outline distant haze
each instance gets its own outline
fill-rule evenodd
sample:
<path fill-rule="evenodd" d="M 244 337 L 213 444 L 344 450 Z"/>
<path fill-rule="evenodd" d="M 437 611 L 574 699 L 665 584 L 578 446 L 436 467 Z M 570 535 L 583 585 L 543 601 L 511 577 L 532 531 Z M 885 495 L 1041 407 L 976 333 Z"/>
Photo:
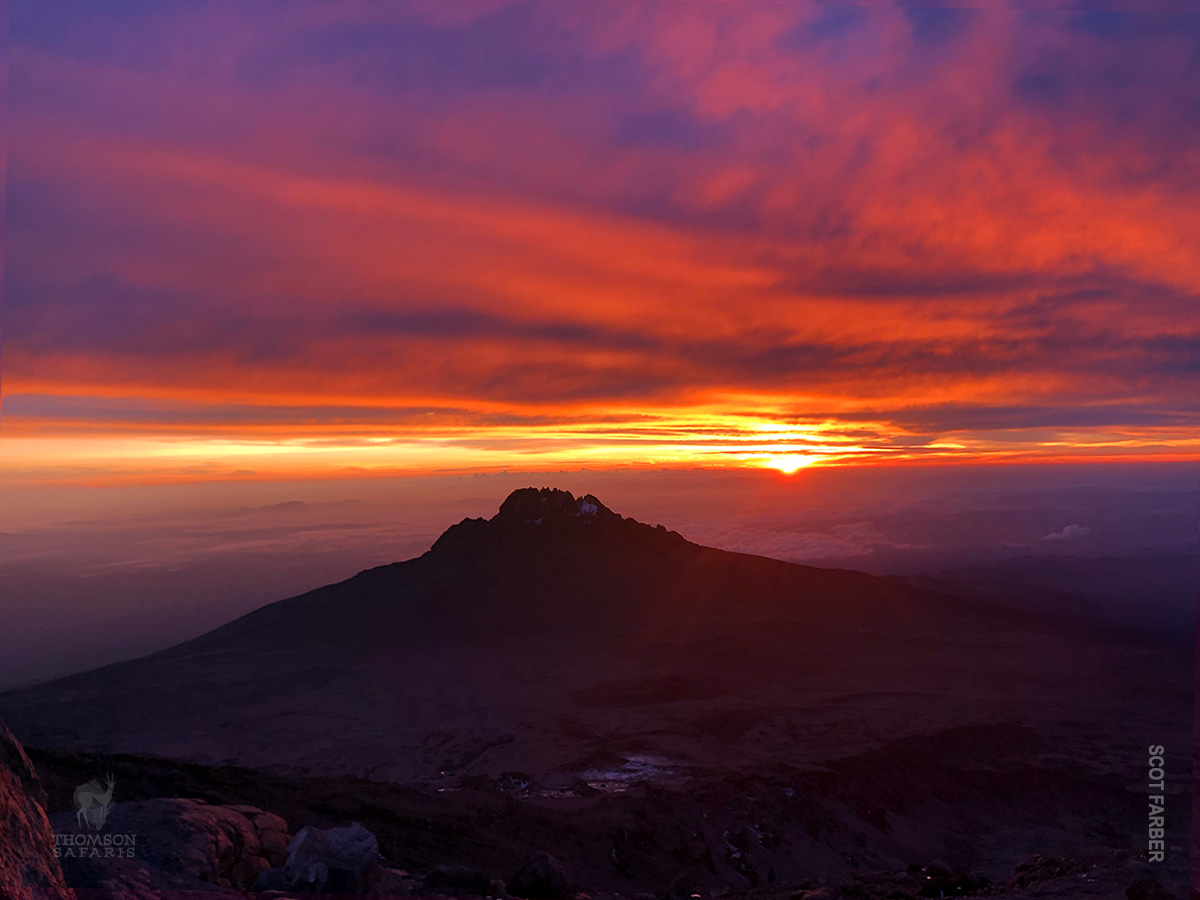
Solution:
<path fill-rule="evenodd" d="M 672 529 L 701 544 L 784 559 L 886 574 L 916 575 L 1025 556 L 1123 557 L 1196 557 L 1200 479 L 1198 466 L 1167 464 L 1080 465 L 904 466 L 810 469 L 793 476 L 758 471 L 648 470 L 515 473 L 434 478 L 329 480 L 143 487 L 6 490 L 0 504 L 0 615 L 7 624 L 0 642 L 0 685 L 42 679 L 161 649 L 272 601 L 424 552 L 445 528 L 465 517 L 490 517 L 509 490 L 530 484 L 594 493 L 618 513 Z"/>

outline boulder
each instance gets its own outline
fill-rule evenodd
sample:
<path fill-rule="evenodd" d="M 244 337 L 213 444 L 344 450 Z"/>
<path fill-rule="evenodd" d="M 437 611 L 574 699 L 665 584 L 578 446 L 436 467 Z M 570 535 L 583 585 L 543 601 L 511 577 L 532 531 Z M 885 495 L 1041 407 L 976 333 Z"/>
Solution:
<path fill-rule="evenodd" d="M 277 890 L 310 893 L 362 894 L 370 892 L 379 879 L 380 871 L 378 844 L 374 835 L 359 823 L 326 831 L 308 826 L 296 834 L 289 845 L 286 859 L 282 867 L 262 872 L 252 883 L 254 891 Z"/>
<path fill-rule="evenodd" d="M 286 846 L 286 835 L 272 829 L 284 821 L 273 815 L 269 821 L 272 830 L 260 830 L 255 820 L 264 813 L 253 807 L 212 805 L 193 799 L 173 798 L 114 804 L 101 831 L 92 831 L 85 822 L 81 827 L 74 813 L 57 814 L 52 820 L 62 840 L 106 837 L 110 842 L 120 838 L 120 852 L 113 854 L 90 852 L 86 844 L 81 852 L 64 846 L 61 860 L 68 883 L 75 887 L 116 891 L 148 888 L 154 890 L 248 889 L 275 861 L 282 861 L 279 844 Z"/>
<path fill-rule="evenodd" d="M 34 769 L 20 744 L 4 725 L 0 722 L 0 897 L 16 900 L 41 900 L 70 897 L 61 867 L 55 855 L 55 840 L 44 809 L 45 795 Z"/>
<path fill-rule="evenodd" d="M 287 859 L 289 840 L 286 832 L 272 831 L 259 831 L 259 837 L 262 855 L 268 863 L 268 867 L 282 867 Z"/>
<path fill-rule="evenodd" d="M 564 900 L 574 895 L 574 888 L 555 860 L 549 853 L 543 852 L 530 857 L 518 870 L 508 882 L 507 889 L 510 895 L 527 900 Z"/>
<path fill-rule="evenodd" d="M 277 815 L 261 811 L 250 817 L 256 829 L 260 832 L 275 832 L 287 834 L 288 828 L 286 821 L 281 817 Z"/>

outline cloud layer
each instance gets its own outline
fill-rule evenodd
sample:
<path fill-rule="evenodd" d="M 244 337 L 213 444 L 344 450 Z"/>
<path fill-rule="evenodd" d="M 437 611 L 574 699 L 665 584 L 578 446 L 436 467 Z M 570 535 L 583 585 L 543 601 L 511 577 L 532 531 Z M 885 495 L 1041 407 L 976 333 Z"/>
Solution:
<path fill-rule="evenodd" d="M 792 4 L 499 2 L 285 3 L 18 2 L 13 9 L 4 367 L 6 463 L 22 477 L 120 477 L 126 471 L 187 478 L 250 472 L 636 462 L 747 464 L 784 452 L 824 458 L 1178 456 L 1196 453 L 1200 329 L 1200 16 L 1166 12 L 889 8 Z"/>
<path fill-rule="evenodd" d="M 1151 619 L 1172 609 L 1195 615 L 1200 479 L 1193 464 L 849 466 L 810 469 L 793 478 L 762 470 L 590 471 L 279 482 L 154 484 L 109 491 L 41 486 L 0 506 L 0 684 L 61 674 L 158 650 L 263 605 L 425 551 L 445 528 L 466 517 L 492 516 L 509 491 L 528 486 L 559 486 L 579 495 L 592 491 L 619 514 L 668 527 L 701 544 L 813 564 L 908 576 L 1007 562 L 971 576 L 988 583 L 1070 558 L 1082 563 L 1063 577 L 1058 594 L 1082 594 L 1091 600 L 1115 591 L 1125 609 L 1155 606 Z M 1014 596 L 1029 599 L 1047 582 L 1043 579 L 1013 586 Z M 1110 571 L 1115 565 L 1136 577 L 1114 581 Z"/>

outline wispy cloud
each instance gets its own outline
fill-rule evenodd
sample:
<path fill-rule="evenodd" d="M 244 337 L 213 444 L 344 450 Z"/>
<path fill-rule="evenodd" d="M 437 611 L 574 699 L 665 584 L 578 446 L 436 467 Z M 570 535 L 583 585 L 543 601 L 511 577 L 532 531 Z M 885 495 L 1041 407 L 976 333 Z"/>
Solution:
<path fill-rule="evenodd" d="M 5 454 L 29 478 L 46 458 L 58 472 L 157 468 L 166 477 L 365 466 L 489 468 L 534 456 L 551 464 L 669 461 L 742 465 L 757 458 L 730 444 L 859 443 L 860 457 L 1180 455 L 1197 451 L 1195 376 L 1200 369 L 1200 269 L 1193 242 L 1200 229 L 1200 18 L 1185 14 L 764 4 L 482 2 L 251 6 L 209 0 L 179 8 L 139 3 L 102 6 L 56 1 L 16 4 L 13 21 L 5 346 Z"/>
<path fill-rule="evenodd" d="M 1092 528 L 1076 524 L 1071 524 L 1064 527 L 1059 531 L 1045 535 L 1043 540 L 1052 542 L 1069 541 L 1077 540 L 1085 537 L 1091 534 Z"/>

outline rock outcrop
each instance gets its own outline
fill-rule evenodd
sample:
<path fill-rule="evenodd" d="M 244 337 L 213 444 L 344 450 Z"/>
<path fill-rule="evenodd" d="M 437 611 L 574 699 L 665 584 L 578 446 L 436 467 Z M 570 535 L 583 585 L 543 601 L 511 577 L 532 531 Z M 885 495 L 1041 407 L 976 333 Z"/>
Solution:
<path fill-rule="evenodd" d="M 192 799 L 171 798 L 116 804 L 108 814 L 102 833 L 80 826 L 73 813 L 55 815 L 52 820 L 63 842 L 81 841 L 80 846 L 63 846 L 61 862 L 68 883 L 75 888 L 130 892 L 210 889 L 214 888 L 247 890 L 261 873 L 286 861 L 287 825 L 283 819 L 253 806 L 219 806 Z"/>
<path fill-rule="evenodd" d="M 289 845 L 286 859 L 281 867 L 262 872 L 252 885 L 255 890 L 277 890 L 310 893 L 368 894 L 380 878 L 378 843 L 374 835 L 362 825 L 355 823 L 345 827 L 323 830 L 308 826 L 297 833 Z"/>
<path fill-rule="evenodd" d="M 41 900 L 70 897 L 62 871 L 55 854 L 53 833 L 44 810 L 45 796 L 32 765 L 20 744 L 4 725 L 0 722 L 0 896 L 8 900 Z"/>

